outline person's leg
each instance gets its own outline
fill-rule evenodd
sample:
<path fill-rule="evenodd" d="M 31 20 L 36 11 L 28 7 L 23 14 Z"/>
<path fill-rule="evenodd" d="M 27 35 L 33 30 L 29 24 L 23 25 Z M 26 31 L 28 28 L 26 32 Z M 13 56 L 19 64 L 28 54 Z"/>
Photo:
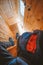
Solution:
<path fill-rule="evenodd" d="M 19 57 L 16 57 L 18 58 L 11 60 L 13 61 L 10 61 L 8 65 L 28 65 L 26 62 Z"/>
<path fill-rule="evenodd" d="M 17 62 L 17 58 L 15 58 L 9 62 L 8 65 L 18 65 Z"/>
<path fill-rule="evenodd" d="M 26 62 L 19 57 L 17 57 L 17 61 L 18 65 L 28 65 Z"/>

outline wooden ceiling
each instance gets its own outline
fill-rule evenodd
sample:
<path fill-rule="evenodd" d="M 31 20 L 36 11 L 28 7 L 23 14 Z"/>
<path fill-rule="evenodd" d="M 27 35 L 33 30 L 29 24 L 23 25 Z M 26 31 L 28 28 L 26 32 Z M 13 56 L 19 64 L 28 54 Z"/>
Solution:
<path fill-rule="evenodd" d="M 18 5 L 18 0 L 0 0 L 0 15 L 4 17 L 2 18 L 6 19 L 4 20 L 8 22 L 7 23 L 10 25 L 16 22 L 16 19 L 18 15 L 18 7 L 19 3 Z"/>
<path fill-rule="evenodd" d="M 22 16 L 20 16 L 19 12 L 18 14 L 19 10 L 19 0 L 0 0 L 0 37 L 1 35 L 0 39 L 1 41 L 5 41 L 9 39 L 9 37 L 11 37 L 15 39 L 16 41 L 16 33 L 19 32 L 17 24 L 19 22 L 19 18 L 22 23 L 23 20 Z M 4 23 L 3 21 L 4 19 Z"/>
<path fill-rule="evenodd" d="M 43 30 L 43 0 L 26 0 L 26 4 L 24 17 L 24 23 L 25 27 L 28 31 L 32 31 L 36 29 L 40 29 Z"/>

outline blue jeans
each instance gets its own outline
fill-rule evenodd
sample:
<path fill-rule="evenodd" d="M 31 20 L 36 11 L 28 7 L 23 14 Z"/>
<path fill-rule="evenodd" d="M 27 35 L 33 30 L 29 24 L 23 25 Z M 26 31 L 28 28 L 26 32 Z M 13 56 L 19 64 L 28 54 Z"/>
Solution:
<path fill-rule="evenodd" d="M 8 65 L 28 65 L 26 62 L 21 59 L 22 58 L 16 57 L 18 58 L 14 59 L 10 62 L 9 63 Z"/>

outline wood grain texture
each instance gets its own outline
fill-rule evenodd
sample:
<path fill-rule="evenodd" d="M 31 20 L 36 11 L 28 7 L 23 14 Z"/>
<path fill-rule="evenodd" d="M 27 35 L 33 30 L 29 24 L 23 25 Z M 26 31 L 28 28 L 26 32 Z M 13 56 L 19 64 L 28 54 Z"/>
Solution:
<path fill-rule="evenodd" d="M 10 52 L 9 53 L 14 57 L 17 57 L 17 46 L 15 45 L 13 46 L 12 46 L 6 49 Z"/>
<path fill-rule="evenodd" d="M 43 0 L 26 0 L 26 5 L 24 17 L 24 24 L 25 28 L 29 31 L 32 31 L 36 29 L 40 29 L 43 30 Z M 31 10 L 29 12 L 28 10 L 29 6 L 31 6 Z"/>

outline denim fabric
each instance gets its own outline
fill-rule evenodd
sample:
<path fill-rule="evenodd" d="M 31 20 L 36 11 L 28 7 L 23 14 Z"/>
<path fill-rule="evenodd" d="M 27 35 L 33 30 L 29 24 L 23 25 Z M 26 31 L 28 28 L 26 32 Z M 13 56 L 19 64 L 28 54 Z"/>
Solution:
<path fill-rule="evenodd" d="M 16 58 L 12 60 L 7 64 L 10 65 L 17 65 L 17 59 Z"/>
<path fill-rule="evenodd" d="M 16 57 L 18 58 L 14 59 L 10 62 L 9 63 L 8 65 L 28 65 L 26 62 L 21 59 L 22 58 Z"/>
<path fill-rule="evenodd" d="M 18 65 L 30 65 L 28 64 L 20 58 L 18 57 L 17 56 L 17 61 Z"/>

